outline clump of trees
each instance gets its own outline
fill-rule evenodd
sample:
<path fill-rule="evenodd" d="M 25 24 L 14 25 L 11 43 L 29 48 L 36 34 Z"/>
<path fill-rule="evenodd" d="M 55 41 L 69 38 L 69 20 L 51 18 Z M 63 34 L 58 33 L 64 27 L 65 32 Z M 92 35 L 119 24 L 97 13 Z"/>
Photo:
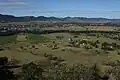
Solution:
<path fill-rule="evenodd" d="M 42 75 L 43 69 L 39 66 L 32 62 L 28 64 L 24 64 L 22 67 L 21 79 L 24 80 L 44 80 Z"/>
<path fill-rule="evenodd" d="M 65 61 L 66 60 L 61 57 L 59 57 L 49 54 L 45 53 L 44 56 L 46 58 L 51 62 L 54 61 L 54 64 L 60 64 L 60 63 Z"/>
<path fill-rule="evenodd" d="M 13 62 L 13 60 L 9 61 L 7 57 L 0 57 L 0 79 L 3 80 L 16 80 L 17 79 L 17 75 L 15 74 L 14 73 L 11 69 L 18 68 L 22 66 L 16 65 L 16 64 L 15 60 L 16 62 L 15 58 Z M 12 64 L 11 65 L 11 63 L 12 63 Z"/>
<path fill-rule="evenodd" d="M 56 38 L 60 40 L 64 38 L 64 36 L 56 36 Z"/>
<path fill-rule="evenodd" d="M 100 41 L 98 40 L 94 42 L 95 41 L 82 40 L 73 40 L 69 42 L 70 45 L 69 46 L 73 47 L 80 48 L 82 44 L 82 48 L 83 47 L 86 49 L 91 49 L 95 47 L 96 48 L 98 48 L 100 43 Z"/>
<path fill-rule="evenodd" d="M 117 49 L 117 54 L 120 55 L 120 53 Z"/>
<path fill-rule="evenodd" d="M 0 51 L 4 51 L 4 49 L 2 48 L 0 48 Z"/>
<path fill-rule="evenodd" d="M 57 44 L 55 44 L 52 46 L 52 50 L 57 49 L 59 48 Z"/>
<path fill-rule="evenodd" d="M 71 65 L 71 66 L 66 63 L 58 64 L 54 64 L 53 66 L 53 63 L 49 64 L 49 66 L 44 67 L 40 65 L 40 63 L 38 64 L 34 62 L 32 62 L 25 64 L 22 65 L 20 70 L 22 71 L 16 75 L 20 75 L 18 76 L 16 76 L 13 71 L 11 71 L 7 68 L 15 67 L 17 66 L 10 66 L 6 65 L 8 64 L 8 58 L 6 57 L 2 57 L 4 58 L 0 58 L 0 79 L 5 80 L 120 80 L 120 67 L 117 65 L 113 66 L 113 68 L 108 70 L 105 70 L 105 72 L 102 72 L 100 65 L 96 64 L 95 64 L 91 66 L 87 66 L 80 64 L 75 64 Z M 13 63 L 14 61 L 17 65 L 16 60 L 14 60 L 13 59 Z M 47 54 L 45 54 L 46 56 L 47 58 Z M 3 62 L 1 61 L 4 60 Z M 8 67 L 5 67 L 6 66 Z"/>
<path fill-rule="evenodd" d="M 54 40 L 52 44 L 53 45 L 48 46 L 53 48 L 51 49 L 53 50 L 58 49 L 59 48 L 56 42 Z"/>
<path fill-rule="evenodd" d="M 101 49 L 105 50 L 114 51 L 114 47 L 110 44 L 106 42 L 105 42 L 100 45 L 102 46 Z"/>

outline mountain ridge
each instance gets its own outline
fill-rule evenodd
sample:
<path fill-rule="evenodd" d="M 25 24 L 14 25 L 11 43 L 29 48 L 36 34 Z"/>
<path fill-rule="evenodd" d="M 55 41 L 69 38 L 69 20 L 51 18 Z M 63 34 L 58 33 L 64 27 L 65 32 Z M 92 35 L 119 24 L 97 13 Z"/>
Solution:
<path fill-rule="evenodd" d="M 79 21 L 88 22 L 86 21 L 90 22 L 88 21 L 92 22 L 90 21 L 95 22 L 102 22 L 100 23 L 104 22 L 103 23 L 111 22 L 116 23 L 120 23 L 120 19 L 115 19 L 101 18 L 94 18 L 80 17 L 63 17 L 65 18 L 52 17 L 38 16 L 39 17 L 31 16 L 24 16 L 18 17 L 11 15 L 6 15 L 0 14 L 0 22 L 21 22 L 22 20 L 22 22 L 26 21 L 24 22 L 29 21 Z"/>

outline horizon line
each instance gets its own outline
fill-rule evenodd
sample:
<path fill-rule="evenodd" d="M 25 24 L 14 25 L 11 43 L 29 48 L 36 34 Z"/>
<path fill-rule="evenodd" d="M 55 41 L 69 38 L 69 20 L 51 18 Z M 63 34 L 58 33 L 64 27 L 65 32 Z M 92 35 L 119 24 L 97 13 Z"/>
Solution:
<path fill-rule="evenodd" d="M 81 16 L 48 16 L 42 15 L 38 16 L 32 15 L 19 15 L 19 16 L 11 14 L 1 14 L 0 12 L 0 15 L 5 15 L 17 17 L 35 17 L 36 18 L 41 16 L 42 18 L 42 16 L 45 17 L 49 17 L 62 18 L 70 17 L 71 18 L 76 18 L 74 17 L 78 18 L 76 17 L 83 18 L 95 18 L 108 19 L 120 19 L 120 18 L 113 18 L 101 17 L 93 17 Z"/>

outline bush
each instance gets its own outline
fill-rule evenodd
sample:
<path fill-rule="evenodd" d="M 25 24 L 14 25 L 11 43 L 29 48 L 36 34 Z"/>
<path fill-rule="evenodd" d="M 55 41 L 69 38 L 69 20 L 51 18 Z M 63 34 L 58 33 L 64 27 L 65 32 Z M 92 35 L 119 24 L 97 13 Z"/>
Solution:
<path fill-rule="evenodd" d="M 42 68 L 38 65 L 32 62 L 31 63 L 23 65 L 22 72 L 23 76 L 22 74 L 22 80 L 100 80 L 101 78 L 100 73 L 101 75 L 100 70 L 97 64 L 96 64 L 92 67 L 88 67 L 78 64 L 74 64 L 71 66 L 66 65 L 68 64 L 59 64 L 55 66 L 51 65 L 49 67 L 43 68 Z"/>
<path fill-rule="evenodd" d="M 46 67 L 40 67 L 40 65 L 36 64 L 32 62 L 31 63 L 25 64 L 23 65 L 22 70 L 22 76 L 20 80 L 120 80 L 120 67 L 116 66 L 109 70 L 105 70 L 104 74 L 102 71 L 101 73 L 101 67 L 97 64 L 95 64 L 91 67 L 86 66 L 79 64 L 73 64 L 72 66 L 68 66 L 68 64 L 57 64 L 56 66 L 52 65 L 52 64 Z"/>
<path fill-rule="evenodd" d="M 13 58 L 9 61 L 9 63 L 7 64 L 11 65 L 15 66 L 13 65 L 17 65 L 21 62 L 20 61 Z"/>
<path fill-rule="evenodd" d="M 39 67 L 39 66 L 32 62 L 31 63 L 23 65 L 22 70 L 22 77 L 23 75 L 22 79 L 25 80 L 38 80 L 42 79 L 42 73 L 43 69 Z"/>
<path fill-rule="evenodd" d="M 0 79 L 3 80 L 11 80 L 16 79 L 16 76 L 13 71 L 9 70 L 15 68 L 17 66 L 15 66 L 11 64 L 10 65 L 7 57 L 0 57 Z"/>

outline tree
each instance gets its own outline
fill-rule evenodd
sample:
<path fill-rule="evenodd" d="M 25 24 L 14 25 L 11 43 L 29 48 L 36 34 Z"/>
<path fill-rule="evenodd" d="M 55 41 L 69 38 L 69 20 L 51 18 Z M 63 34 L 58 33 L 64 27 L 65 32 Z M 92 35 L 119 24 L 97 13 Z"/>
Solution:
<path fill-rule="evenodd" d="M 22 74 L 23 78 L 22 76 L 23 80 L 43 80 L 43 75 L 42 77 L 43 69 L 41 67 L 32 62 L 28 64 L 24 64 L 22 68 Z"/>
<path fill-rule="evenodd" d="M 21 46 L 20 45 L 20 49 L 23 49 L 25 47 Z"/>
<path fill-rule="evenodd" d="M 117 54 L 120 55 L 120 53 L 117 49 Z"/>
<path fill-rule="evenodd" d="M 92 68 L 93 72 L 93 74 L 92 74 L 94 78 L 94 80 L 100 80 L 101 76 L 101 72 L 100 67 L 98 64 L 94 64 Z"/>
<path fill-rule="evenodd" d="M 100 44 L 100 41 L 98 40 L 94 43 Z"/>
<path fill-rule="evenodd" d="M 0 79 L 5 80 L 12 80 L 16 79 L 16 76 L 13 71 L 10 70 L 10 69 L 19 67 L 21 66 L 15 66 L 11 64 L 10 66 L 8 63 L 8 58 L 6 57 L 0 57 Z"/>

